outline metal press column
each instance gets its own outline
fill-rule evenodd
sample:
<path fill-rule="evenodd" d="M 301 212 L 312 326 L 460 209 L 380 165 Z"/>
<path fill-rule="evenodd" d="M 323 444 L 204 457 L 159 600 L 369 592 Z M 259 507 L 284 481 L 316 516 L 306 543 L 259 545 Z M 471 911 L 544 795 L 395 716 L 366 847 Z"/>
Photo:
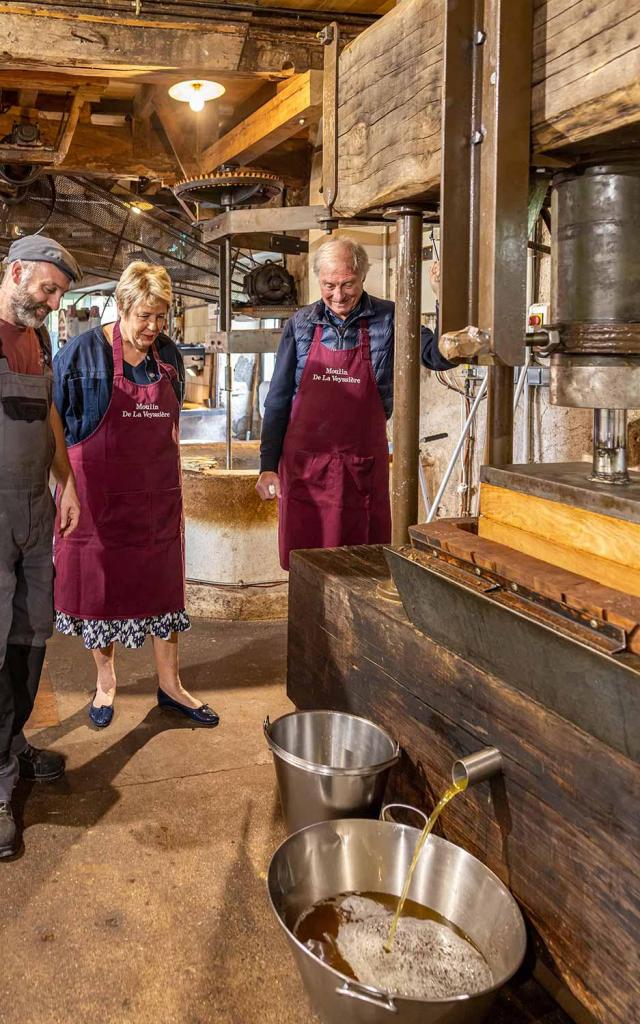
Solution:
<path fill-rule="evenodd" d="M 419 410 L 420 388 L 420 353 L 422 250 L 423 210 L 414 206 L 404 206 L 394 210 L 397 234 L 397 274 L 395 316 L 393 453 L 391 500 L 392 522 L 392 544 L 396 546 L 408 543 L 409 538 L 408 529 L 418 521 Z"/>

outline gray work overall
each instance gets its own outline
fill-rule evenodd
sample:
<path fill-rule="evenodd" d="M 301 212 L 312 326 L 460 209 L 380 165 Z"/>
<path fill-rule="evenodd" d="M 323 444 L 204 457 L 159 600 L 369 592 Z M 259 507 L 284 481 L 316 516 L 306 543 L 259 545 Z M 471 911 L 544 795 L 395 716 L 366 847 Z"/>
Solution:
<path fill-rule="evenodd" d="M 11 371 L 3 353 L 0 339 L 0 801 L 9 801 L 18 773 L 17 753 L 25 742 L 21 732 L 33 708 L 44 659 L 46 641 L 53 631 L 53 581 L 52 544 L 54 505 L 48 483 L 49 472 L 55 448 L 49 417 L 52 393 L 51 372 L 45 362 L 43 375 L 18 374 Z"/>

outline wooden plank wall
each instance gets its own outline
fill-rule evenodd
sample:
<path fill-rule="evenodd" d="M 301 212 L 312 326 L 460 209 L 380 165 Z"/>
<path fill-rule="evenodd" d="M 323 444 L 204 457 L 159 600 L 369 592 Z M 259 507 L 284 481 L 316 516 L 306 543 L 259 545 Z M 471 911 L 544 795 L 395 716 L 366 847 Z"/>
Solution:
<path fill-rule="evenodd" d="M 496 678 L 433 643 L 409 624 L 401 607 L 376 596 L 376 582 L 387 573 L 380 549 L 355 548 L 294 554 L 290 576 L 288 694 L 299 708 L 333 708 L 365 715 L 386 727 L 399 741 L 405 754 L 393 786 L 394 792 L 429 810 L 450 779 L 452 761 L 485 745 L 497 745 L 506 760 L 503 780 L 474 787 L 443 813 L 443 834 L 483 860 L 511 887 L 540 938 L 557 972 L 584 1006 L 603 1024 L 629 1024 L 640 1019 L 640 915 L 638 858 L 640 819 L 637 813 L 640 778 L 638 766 Z"/>
<path fill-rule="evenodd" d="M 339 88 L 339 184 L 336 211 L 349 216 L 380 205 L 435 193 L 439 187 L 443 19 L 444 5 L 440 0 L 406 0 L 361 34 L 341 53 Z M 611 0 L 598 4 L 590 0 L 535 0 L 532 85 L 532 146 L 535 153 L 554 151 L 640 121 L 640 0 Z"/>

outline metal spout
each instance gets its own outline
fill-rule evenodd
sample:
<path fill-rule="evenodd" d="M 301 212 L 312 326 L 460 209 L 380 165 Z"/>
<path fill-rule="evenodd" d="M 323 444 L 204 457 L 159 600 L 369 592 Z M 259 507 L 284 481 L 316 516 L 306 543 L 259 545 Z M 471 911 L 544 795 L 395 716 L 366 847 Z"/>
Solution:
<path fill-rule="evenodd" d="M 467 787 L 486 780 L 503 770 L 503 760 L 500 751 L 494 747 L 486 747 L 454 762 L 452 769 L 452 779 L 454 783 L 459 783 L 466 779 Z"/>

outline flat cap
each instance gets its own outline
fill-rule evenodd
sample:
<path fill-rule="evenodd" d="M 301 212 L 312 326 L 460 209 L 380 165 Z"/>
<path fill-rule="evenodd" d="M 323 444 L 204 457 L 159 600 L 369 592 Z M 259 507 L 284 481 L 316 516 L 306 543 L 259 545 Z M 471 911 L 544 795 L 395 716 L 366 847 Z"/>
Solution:
<path fill-rule="evenodd" d="M 70 252 L 56 241 L 43 235 L 29 235 L 16 240 L 11 245 L 8 252 L 7 262 L 11 263 L 17 260 L 51 263 L 57 267 L 73 281 L 78 282 L 82 276 L 82 272 L 77 262 Z"/>

